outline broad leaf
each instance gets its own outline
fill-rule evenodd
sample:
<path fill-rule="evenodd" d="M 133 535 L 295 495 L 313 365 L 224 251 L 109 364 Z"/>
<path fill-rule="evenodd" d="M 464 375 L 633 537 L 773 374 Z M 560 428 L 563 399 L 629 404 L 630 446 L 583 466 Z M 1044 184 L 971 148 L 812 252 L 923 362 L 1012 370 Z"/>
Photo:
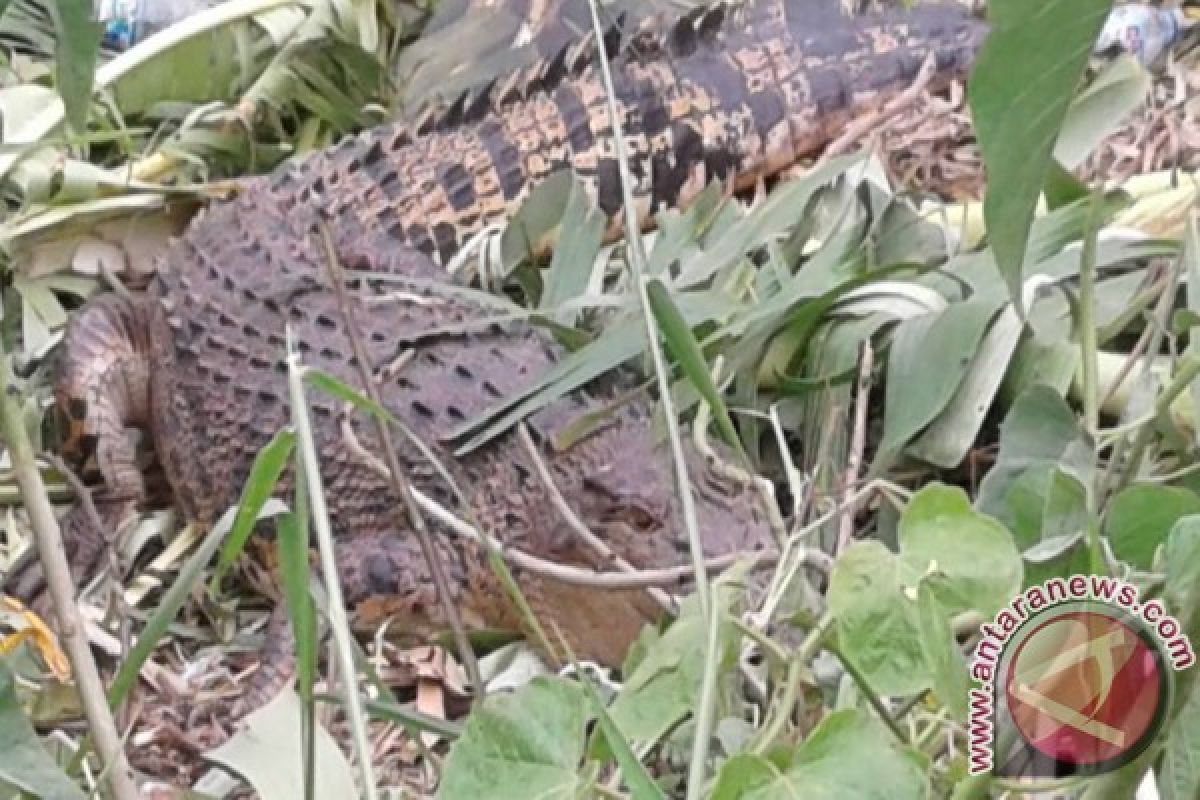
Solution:
<path fill-rule="evenodd" d="M 1009 494 L 1015 482 L 1029 470 L 1041 467 L 1054 467 L 1077 479 L 1081 486 L 1090 486 L 1093 456 L 1091 442 L 1080 429 L 1074 413 L 1060 394 L 1049 387 L 1035 384 L 1016 399 L 1000 427 L 1000 448 L 995 465 L 982 482 L 976 503 L 979 510 L 995 517 L 1015 530 L 1015 520 Z"/>
<path fill-rule="evenodd" d="M 1031 222 L 1045 180 L 1056 138 L 1097 36 L 1112 5 L 1112 0 L 1006 0 L 989 4 L 991 31 L 978 57 L 968 88 L 972 116 L 988 177 L 984 211 L 989 238 L 999 268 L 1015 302 L 1019 302 L 1023 262 Z"/>
<path fill-rule="evenodd" d="M 1194 628 L 1200 620 L 1200 515 L 1190 515 L 1178 520 L 1168 535 L 1165 552 L 1165 584 L 1163 594 L 1169 611 L 1175 615 L 1185 630 Z"/>
<path fill-rule="evenodd" d="M 827 717 L 794 752 L 777 754 L 770 759 L 755 755 L 737 755 L 722 766 L 711 800 L 886 800 L 906 800 L 927 797 L 929 788 L 921 757 L 902 747 L 880 722 L 861 710 L 843 710 Z"/>
<path fill-rule="evenodd" d="M 926 660 L 926 667 L 931 677 L 933 690 L 939 700 L 950 712 L 955 720 L 964 724 L 967 720 L 967 703 L 969 688 L 968 665 L 956 638 L 945 608 L 939 603 L 928 583 L 922 583 L 918 590 L 918 626 L 919 638 Z"/>
<path fill-rule="evenodd" d="M 885 695 L 913 694 L 929 687 L 943 665 L 929 659 L 926 640 L 936 633 L 932 620 L 922 620 L 918 594 L 926 590 L 946 617 L 971 609 L 989 617 L 1021 588 L 1022 564 L 1010 534 L 997 521 L 973 510 L 962 490 L 933 483 L 915 495 L 901 517 L 898 534 L 900 555 L 893 554 L 878 542 L 861 542 L 848 549 L 834 566 L 828 596 L 829 610 L 835 617 L 840 653 L 863 672 L 873 690 Z M 935 605 L 930 601 L 923 613 L 930 614 Z"/>
<path fill-rule="evenodd" d="M 1140 106 L 1145 99 L 1152 83 L 1150 74 L 1131 56 L 1123 55 L 1104 67 L 1090 84 L 1072 103 L 1064 121 L 1054 149 L 1054 159 L 1068 169 L 1073 169 L 1085 160 L 1092 150 L 1123 123 L 1128 114 Z"/>
<path fill-rule="evenodd" d="M 512 694 L 492 695 L 471 714 L 462 737 L 452 747 L 446 763 L 438 796 L 444 800 L 523 800 L 534 797 L 544 800 L 564 800 L 581 797 L 586 783 L 579 766 L 583 753 L 588 716 L 586 698 L 578 685 L 559 679 L 538 678 Z"/>
<path fill-rule="evenodd" d="M 1171 726 L 1166 741 L 1161 763 L 1157 770 L 1156 777 L 1162 800 L 1192 800 L 1200 795 L 1200 692 L 1193 689 Z"/>
<path fill-rule="evenodd" d="M 916 602 L 904 592 L 906 584 L 916 584 L 919 579 L 908 574 L 900 560 L 878 541 L 864 541 L 853 545 L 838 559 L 831 576 L 827 599 L 830 611 L 836 619 L 839 648 L 842 656 L 852 662 L 866 677 L 872 689 L 884 695 L 902 695 L 919 693 L 930 685 L 931 677 L 920 637 Z"/>
<path fill-rule="evenodd" d="M 0 784 L 6 783 L 42 800 L 83 800 L 86 796 L 62 771 L 41 744 L 32 725 L 22 711 L 16 695 L 13 675 L 5 661 L 0 660 Z"/>
<path fill-rule="evenodd" d="M 263 800 L 293 800 L 304 797 L 304 772 L 302 768 L 301 703 L 296 693 L 289 689 L 279 693 L 272 701 L 247 716 L 242 727 L 230 740 L 206 754 L 206 758 L 221 764 L 245 778 Z M 321 727 L 317 727 L 315 746 L 315 798 L 357 797 L 353 772 L 333 737 Z"/>
<path fill-rule="evenodd" d="M 886 453 L 894 453 L 904 446 L 940 414 L 959 388 L 991 320 L 995 308 L 990 300 L 953 303 L 942 311 L 905 320 L 898 325 L 893 339 L 888 366 L 883 444 L 879 447 Z"/>
<path fill-rule="evenodd" d="M 1143 570 L 1151 570 L 1157 548 L 1167 540 L 1168 535 L 1177 522 L 1187 515 L 1200 514 L 1200 497 L 1189 490 L 1148 484 L 1128 487 L 1113 498 L 1109 505 L 1105 520 L 1105 529 L 1115 557 Z"/>
<path fill-rule="evenodd" d="M 960 489 L 932 483 L 915 494 L 904 511 L 899 528 L 899 543 L 902 557 L 913 569 L 926 576 L 939 602 L 950 615 L 973 609 L 989 616 L 1008 603 L 1021 587 L 1022 569 L 1020 558 L 1010 533 L 994 519 L 973 510 L 965 493 Z"/>
<path fill-rule="evenodd" d="M 694 594 L 683 603 L 680 616 L 654 644 L 636 666 L 609 710 L 613 721 L 624 736 L 635 743 L 654 742 L 694 709 L 700 692 L 706 654 L 707 623 Z M 717 657 L 722 675 L 732 669 L 736 662 L 736 630 L 729 620 L 729 610 L 737 594 L 728 584 L 714 584 L 713 599 L 719 604 L 715 612 L 722 615 L 718 637 Z"/>

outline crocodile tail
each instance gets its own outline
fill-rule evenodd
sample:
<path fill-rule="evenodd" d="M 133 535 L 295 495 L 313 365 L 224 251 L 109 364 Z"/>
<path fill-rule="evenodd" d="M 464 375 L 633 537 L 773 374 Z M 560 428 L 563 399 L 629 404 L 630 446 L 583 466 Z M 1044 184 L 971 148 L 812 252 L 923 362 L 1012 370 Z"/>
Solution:
<path fill-rule="evenodd" d="M 745 188 L 815 152 L 842 132 L 850 120 L 910 86 L 930 54 L 945 71 L 959 70 L 971 60 L 984 28 L 959 5 L 932 6 L 917 14 L 846 18 L 825 4 L 795 0 L 762 0 L 738 12 L 716 9 L 690 18 L 686 27 L 676 26 L 660 57 L 642 59 L 630 51 L 611 66 L 615 107 L 621 119 L 638 219 L 644 222 L 660 209 L 682 207 L 713 181 L 732 189 Z M 602 73 L 593 63 L 576 77 L 484 116 L 479 121 L 407 141 L 395 126 L 374 131 L 314 159 L 301 170 L 277 181 L 276 190 L 290 203 L 315 203 L 334 213 L 365 218 L 444 265 L 470 237 L 487 225 L 502 223 L 544 178 L 567 167 L 577 174 L 602 212 L 617 220 L 624 201 L 609 101 Z"/>

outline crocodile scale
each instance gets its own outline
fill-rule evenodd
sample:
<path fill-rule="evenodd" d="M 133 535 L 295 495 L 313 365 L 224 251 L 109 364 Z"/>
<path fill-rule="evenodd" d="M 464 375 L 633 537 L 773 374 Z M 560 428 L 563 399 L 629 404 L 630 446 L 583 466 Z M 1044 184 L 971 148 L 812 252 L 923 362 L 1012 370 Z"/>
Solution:
<path fill-rule="evenodd" d="M 586 546 L 558 512 L 528 453 L 512 430 L 465 455 L 455 456 L 446 432 L 537 381 L 562 355 L 547 334 L 521 322 L 499 321 L 486 302 L 437 288 L 445 264 L 478 230 L 508 218 L 546 175 L 570 167 L 618 229 L 622 204 L 609 103 L 588 41 L 519 76 L 414 126 L 385 124 L 263 178 L 248 179 L 235 198 L 204 209 L 164 256 L 145 295 L 97 297 L 72 317 L 55 394 L 72 431 L 67 451 L 92 460 L 103 484 L 93 496 L 106 528 L 134 511 L 147 496 L 125 428 L 147 430 L 178 505 L 188 518 L 206 527 L 236 500 L 257 451 L 289 420 L 284 329 L 289 325 L 303 361 L 357 387 L 361 375 L 330 278 L 320 227 L 327 229 L 341 266 L 375 275 L 346 278 L 346 291 L 383 403 L 439 456 L 464 494 L 473 520 L 507 545 L 553 562 L 604 570 L 613 565 Z M 845 18 L 827 1 L 759 0 L 735 8 L 722 5 L 612 41 L 613 102 L 625 133 L 638 219 L 644 225 L 658 209 L 683 207 L 713 180 L 737 190 L 784 170 L 830 141 L 853 116 L 908 87 L 930 54 L 943 75 L 966 70 L 985 30 L 958 5 L 925 6 L 888 16 Z M 617 388 L 603 382 L 555 401 L 526 421 L 559 490 L 581 519 L 620 557 L 639 568 L 687 565 L 688 552 L 667 452 L 653 432 L 652 405 L 645 398 L 619 403 Z M 327 394 L 310 392 L 322 471 L 338 544 L 340 576 L 350 604 L 397 616 L 393 629 L 423 637 L 445 626 L 413 533 L 396 522 L 397 499 L 370 463 L 380 452 L 369 420 Z M 657 607 L 643 591 L 588 588 L 518 571 L 516 576 L 535 613 L 562 632 L 576 654 L 614 665 Z M 687 454 L 705 553 L 709 557 L 775 547 L 757 497 L 689 446 Z M 479 548 L 436 528 L 456 604 L 472 627 L 522 628 Z M 398 458 L 413 485 L 454 512 L 456 496 L 417 449 L 397 435 Z M 93 571 L 104 538 L 77 508 L 65 519 L 77 576 Z M 606 423 L 563 450 L 551 446 L 554 435 L 592 411 L 614 407 Z"/>

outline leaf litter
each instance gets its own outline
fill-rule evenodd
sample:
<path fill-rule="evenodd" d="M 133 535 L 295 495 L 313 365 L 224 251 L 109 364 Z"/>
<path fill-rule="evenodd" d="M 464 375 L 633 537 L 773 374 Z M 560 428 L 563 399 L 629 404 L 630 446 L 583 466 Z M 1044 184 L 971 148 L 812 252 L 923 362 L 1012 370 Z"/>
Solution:
<path fill-rule="evenodd" d="M 591 796 L 598 784 L 618 787 L 609 758 L 586 763 L 585 756 L 604 752 L 603 737 L 583 726 L 592 713 L 575 683 L 547 676 L 525 683 L 535 668 L 512 667 L 522 687 L 467 715 L 469 699 L 460 679 L 443 679 L 455 673 L 455 664 L 432 671 L 420 652 L 400 651 L 379 635 L 369 648 L 368 663 L 387 678 L 392 694 L 417 700 L 417 710 L 467 718 L 467 727 L 448 761 L 422 757 L 421 744 L 443 753 L 447 738 L 427 734 L 414 738 L 412 725 L 377 720 L 369 726 L 381 785 L 403 786 L 417 796 L 431 795 L 439 769 L 451 771 L 443 787 L 446 798 L 481 794 L 503 774 L 512 779 L 503 786 L 523 797 L 532 785 L 544 787 L 549 797 Z M 261 628 L 263 612 L 227 593 L 217 599 L 195 596 L 143 668 L 131 701 L 133 726 L 128 749 L 136 767 L 170 785 L 206 785 L 215 779 L 200 757 L 217 745 L 216 759 L 241 764 L 243 775 L 265 770 L 250 782 L 262 787 L 292 768 L 280 754 L 267 755 L 253 747 L 276 743 L 260 737 L 274 729 L 296 729 L 294 717 L 284 715 L 254 727 L 259 744 L 249 745 L 211 713 L 213 699 L 236 696 L 255 666 L 249 642 Z M 918 87 L 854 139 L 838 144 L 852 150 L 863 146 L 875 154 L 889 185 L 881 201 L 885 209 L 910 209 L 904 194 L 925 193 L 953 201 L 978 200 L 983 194 L 983 173 L 966 109 L 964 88 L 957 83 L 945 88 Z M 854 786 L 853 764 L 888 753 L 881 763 L 900 785 L 919 793 L 926 779 L 915 750 L 898 746 L 868 713 L 856 708 L 827 716 L 801 748 L 774 762 L 755 748 L 719 750 L 713 797 L 737 797 L 761 791 L 800 791 L 812 781 L 839 780 L 844 787 Z M 703 652 L 702 628 L 686 615 L 663 635 L 648 630 L 631 653 L 624 672 L 632 682 L 601 687 L 616 695 L 611 722 L 624 732 L 631 727 L 657 747 L 656 774 L 668 785 L 686 771 L 671 753 L 688 731 L 686 717 L 698 680 L 682 653 Z M 1076 176 L 1088 181 L 1106 179 L 1118 184 L 1137 174 L 1171 169 L 1196 170 L 1200 125 L 1196 120 L 1194 50 L 1181 52 L 1166 73 L 1156 76 L 1147 99 L 1081 161 Z M 12 242 L 32 245 L 38 278 L 75 273 L 94 277 L 132 266 L 136 275 L 163 241 L 162 195 L 127 195 L 146 203 L 147 233 L 113 233 L 127 210 L 93 201 L 101 219 L 116 214 L 118 221 L 95 225 L 88 204 L 40 207 L 5 222 Z M 920 563 L 902 564 L 917 542 L 942 536 L 947 526 L 996 534 L 991 520 L 970 509 L 959 497 L 930 492 L 913 499 L 899 521 L 901 556 L 874 554 L 892 566 L 863 573 L 877 579 L 893 568 L 899 575 L 875 600 L 900 609 L 909 589 L 903 576 L 920 573 Z M 887 647 L 917 648 L 904 690 L 936 689 L 945 672 L 918 657 L 930 647 L 922 609 L 911 608 L 891 622 L 895 638 L 869 625 L 867 633 L 854 633 L 860 614 L 871 614 L 839 594 L 832 605 L 851 603 L 851 610 L 842 610 L 844 633 L 857 646 L 846 654 L 872 669 L 871 639 Z M 850 214 L 816 240 L 800 208 L 786 230 L 768 243 L 806 253 L 811 271 L 825 254 L 835 281 L 852 272 L 874 236 L 899 235 L 894 231 L 857 229 Z M 819 510 L 841 494 L 830 481 L 850 457 L 845 442 L 817 443 L 797 436 L 799 415 L 814 411 L 803 398 L 771 398 L 795 449 L 824 454 L 807 487 L 814 515 L 792 521 L 798 539 L 821 529 Z M 996 598 L 995 586 L 975 586 L 986 580 L 964 568 L 959 586 L 952 571 L 935 602 L 991 608 Z M 30 294 L 30 305 L 19 312 L 24 320 L 33 314 L 46 325 L 26 329 L 24 346 L 36 351 L 62 322 L 43 296 Z M 722 667 L 721 706 L 726 724 L 752 713 L 739 685 L 736 657 Z M 327 753 L 330 742 L 349 742 L 347 723 L 339 709 L 326 705 L 321 713 L 325 757 L 334 758 L 333 774 L 341 777 L 345 760 Z M 753 423 L 752 411 L 763 411 L 763 399 L 735 388 L 747 378 L 741 373 L 734 380 L 732 414 L 742 432 L 770 429 Z M 579 274 L 554 272 L 549 284 L 553 298 L 566 300 L 587 290 Z M 734 201 L 727 205 L 733 225 L 754 226 L 763 206 Z M 293 100 L 309 114 L 321 107 L 320 83 L 310 79 Z M 612 274 L 620 253 L 599 252 L 598 243 L 583 241 L 579 246 L 594 253 L 599 275 Z M 746 253 L 760 252 L 768 242 L 757 241 L 730 255 L 728 263 L 711 265 L 714 274 L 732 274 Z M 337 129 L 359 114 L 326 114 L 327 126 L 308 140 L 315 144 L 332 139 Z M 859 548 L 834 570 L 834 586 L 856 577 L 854 566 L 867 552 Z M 253 563 L 238 563 L 233 585 L 254 585 L 267 583 Z M 754 443 L 758 469 L 769 471 L 774 460 L 761 454 L 780 443 L 769 435 Z M 693 229 L 679 252 L 702 255 L 706 250 L 703 232 Z M 792 606 L 801 630 L 816 631 L 806 613 L 820 612 L 819 604 Z M 927 264 L 931 255 L 917 239 L 895 251 Z M 204 176 L 209 172 L 187 158 L 174 160 L 179 176 Z M 810 675 L 801 691 L 801 702 L 813 703 L 822 686 Z M 820 192 L 819 205 L 847 207 L 836 190 Z M 197 131 L 188 143 L 202 159 L 213 155 Z M 627 289 L 610 279 L 602 290 L 621 304 Z M 53 287 L 54 294 L 87 294 L 87 283 Z M 103 619 L 103 590 L 89 596 L 97 621 Z M 903 450 L 925 426 L 920 424 L 892 444 Z M 271 714 L 294 713 L 293 698 L 285 696 Z M 53 658 L 53 651 L 34 625 L 30 637 Z M 244 150 L 235 155 L 233 173 L 251 164 Z M 954 400 L 943 392 L 933 413 L 943 412 Z M 947 470 L 923 472 L 957 482 L 951 464 Z M 745 303 L 744 289 L 733 285 L 727 298 Z M 832 392 L 816 408 L 827 415 L 834 403 Z M 831 182 L 864 187 L 847 173 Z M 979 450 L 972 431 L 961 452 Z M 748 304 L 726 325 L 736 329 L 738 315 L 754 313 Z M 893 325 L 872 326 L 878 335 L 890 335 Z M 875 523 L 862 520 L 857 534 L 867 534 Z M 783 316 L 765 328 L 779 335 Z M 937 240 L 953 243 L 952 225 Z M 1105 98 L 1124 109 L 1129 97 Z M 469 74 L 458 78 L 466 85 L 483 79 Z M 1145 566 L 1154 554 L 1139 552 L 1137 560 Z M 779 296 L 794 276 L 783 273 Z M 586 320 L 604 322 L 605 314 L 583 315 Z M 788 653 L 797 644 L 785 642 L 774 646 Z M 136 217 L 128 220 L 131 232 L 143 223 Z M 917 709 L 917 717 L 928 724 L 933 718 Z M 955 553 L 966 568 L 971 555 Z M 880 443 L 882 429 L 872 437 L 872 448 Z M 936 498 L 940 504 L 936 515 L 928 509 Z M 185 128 L 175 134 L 181 141 L 189 139 Z M 879 302 L 887 315 L 886 291 Z M 580 316 L 574 306 L 564 319 Z M 994 427 L 982 435 L 995 441 Z M 932 224 L 913 220 L 908 228 Z M 329 101 L 347 103 L 348 94 Z M 831 242 L 849 243 L 836 251 Z M 998 547 L 1010 558 L 1001 537 Z M 848 207 L 864 212 L 856 200 Z M 756 289 L 771 296 L 769 286 Z M 843 419 L 834 408 L 832 419 Z"/>

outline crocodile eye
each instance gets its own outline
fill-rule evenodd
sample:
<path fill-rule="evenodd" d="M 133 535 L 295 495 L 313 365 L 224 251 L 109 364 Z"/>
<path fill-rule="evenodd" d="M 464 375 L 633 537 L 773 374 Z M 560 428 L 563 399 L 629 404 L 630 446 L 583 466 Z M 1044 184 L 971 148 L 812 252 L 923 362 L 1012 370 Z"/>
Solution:
<path fill-rule="evenodd" d="M 646 509 L 635 504 L 631 504 L 626 509 L 628 520 L 630 524 L 640 531 L 647 532 L 652 531 L 660 527 L 660 520 L 652 513 Z"/>

